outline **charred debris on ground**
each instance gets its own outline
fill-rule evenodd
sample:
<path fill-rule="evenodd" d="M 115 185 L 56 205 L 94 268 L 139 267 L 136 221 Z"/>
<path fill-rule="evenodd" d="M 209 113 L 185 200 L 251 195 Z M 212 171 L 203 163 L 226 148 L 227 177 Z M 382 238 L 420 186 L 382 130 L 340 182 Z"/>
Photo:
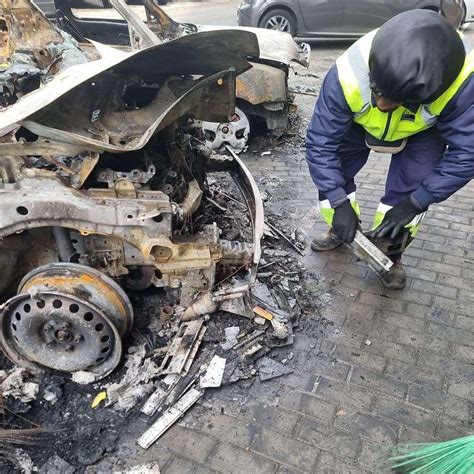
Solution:
<path fill-rule="evenodd" d="M 317 312 L 319 292 L 307 292 L 304 283 L 306 276 L 299 254 L 290 243 L 267 227 L 265 233 L 263 255 L 256 284 L 248 301 L 251 317 L 219 311 L 183 323 L 172 310 L 176 301 L 172 291 L 153 289 L 130 293 L 136 316 L 134 329 L 124 342 L 127 354 L 118 368 L 107 378 L 91 384 L 83 385 L 73 382 L 70 376 L 48 370 L 40 375 L 29 374 L 25 369 L 11 369 L 23 372 L 25 376 L 17 381 L 16 393 L 4 392 L 5 415 L 4 426 L 8 428 L 22 428 L 41 427 L 45 432 L 34 436 L 28 446 L 20 446 L 36 466 L 41 466 L 57 455 L 71 467 L 92 465 L 114 451 L 120 437 L 135 418 L 143 422 L 144 432 L 155 424 L 191 390 L 199 392 L 196 402 L 200 403 L 205 392 L 212 398 L 213 392 L 229 385 L 248 387 L 257 379 L 263 382 L 292 373 L 292 345 L 294 333 L 298 331 L 302 312 Z M 223 226 L 223 233 L 248 232 L 246 228 L 236 229 L 232 222 L 245 222 L 246 213 L 229 179 L 217 179 L 210 185 L 212 202 L 205 204 L 202 221 L 219 219 Z M 292 229 L 268 214 L 267 218 L 271 226 L 289 238 L 297 248 L 303 249 L 302 239 L 292 240 Z M 95 409 L 90 406 L 103 391 L 106 395 Z M 9 460 L 18 463 L 15 457 L 7 456 Z"/>
<path fill-rule="evenodd" d="M 271 198 L 279 179 L 270 175 L 260 181 L 264 201 L 250 172 L 233 150 L 211 151 L 195 120 L 221 122 L 231 117 L 235 104 L 235 76 L 251 67 L 246 58 L 259 58 L 259 45 L 256 36 L 246 31 L 200 31 L 145 47 L 146 26 L 134 25 L 140 48 L 124 51 L 95 43 L 81 43 L 55 27 L 27 0 L 19 0 L 13 6 L 2 3 L 1 29 L 0 108 L 0 236 L 2 348 L 16 367 L 3 356 L 0 377 L 3 423 L 0 438 L 1 469 L 71 472 L 95 463 L 113 451 L 132 420 L 141 419 L 145 427 L 137 442 L 144 450 L 207 394 L 233 384 L 249 386 L 257 377 L 263 382 L 291 373 L 292 346 L 302 313 L 317 311 L 319 289 L 309 291 L 304 284 L 306 272 L 301 260 L 305 246 L 304 232 L 285 223 L 285 216 L 272 213 Z M 290 115 L 290 132 L 271 139 L 271 146 L 302 146 L 296 115 Z M 265 218 L 262 201 L 268 203 Z"/>

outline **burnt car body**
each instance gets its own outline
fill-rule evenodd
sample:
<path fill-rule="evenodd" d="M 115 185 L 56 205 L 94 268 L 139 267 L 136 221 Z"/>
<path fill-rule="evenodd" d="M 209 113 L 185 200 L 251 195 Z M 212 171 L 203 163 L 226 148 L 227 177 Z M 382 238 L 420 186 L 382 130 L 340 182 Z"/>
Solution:
<path fill-rule="evenodd" d="M 259 56 L 250 60 L 252 67 L 241 74 L 237 75 L 236 90 L 237 105 L 236 113 L 231 120 L 220 122 L 201 121 L 196 124 L 203 129 L 208 145 L 215 149 L 228 145 L 235 151 L 241 151 L 246 145 L 252 124 L 255 118 L 264 119 L 267 128 L 281 134 L 288 126 L 288 114 L 296 109 L 293 103 L 293 98 L 288 89 L 288 76 L 291 63 L 298 63 L 307 67 L 309 63 L 310 47 L 306 44 L 297 45 L 289 34 L 255 28 L 204 26 L 187 23 L 178 23 L 171 18 L 161 9 L 156 1 L 148 0 L 144 4 L 147 16 L 147 24 L 152 32 L 162 41 L 167 41 L 191 34 L 215 31 L 247 31 L 256 35 L 260 52 Z M 79 18 L 73 14 L 68 0 L 56 0 L 57 20 L 63 30 L 67 31 L 79 41 L 88 38 L 112 45 L 131 46 L 128 37 L 128 26 L 126 20 L 95 19 Z"/>
<path fill-rule="evenodd" d="M 205 32 L 137 50 L 126 52 L 97 43 L 76 44 L 65 32 L 56 29 L 29 0 L 19 0 L 13 5 L 3 0 L 0 20 L 4 26 L 1 33 L 0 67 L 0 125 L 0 249 L 1 341 L 3 350 L 15 363 L 36 370 L 46 367 L 71 372 L 87 371 L 93 381 L 110 373 L 121 358 L 121 338 L 133 324 L 133 309 L 124 289 L 140 290 L 152 287 L 176 289 L 181 310 L 210 312 L 225 301 L 244 297 L 256 275 L 263 225 L 263 205 L 251 174 L 237 156 L 212 155 L 189 125 L 194 120 L 224 120 L 235 112 L 235 76 L 251 67 L 246 58 L 259 57 L 257 38 L 250 32 Z M 251 242 L 221 240 L 217 224 L 198 225 L 208 172 L 227 172 L 233 177 L 248 206 L 253 238 Z M 240 269 L 238 285 L 225 281 Z"/>

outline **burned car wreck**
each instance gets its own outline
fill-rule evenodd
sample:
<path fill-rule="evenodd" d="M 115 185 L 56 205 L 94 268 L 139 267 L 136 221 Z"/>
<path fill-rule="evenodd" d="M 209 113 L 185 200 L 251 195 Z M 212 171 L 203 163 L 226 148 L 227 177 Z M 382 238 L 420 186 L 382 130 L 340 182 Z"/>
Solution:
<path fill-rule="evenodd" d="M 255 278 L 263 229 L 263 205 L 251 174 L 236 155 L 214 155 L 191 124 L 196 120 L 225 121 L 235 113 L 235 76 L 252 67 L 246 59 L 259 57 L 258 41 L 253 33 L 242 31 L 209 31 L 181 37 L 163 44 L 125 52 L 95 42 L 78 46 L 70 36 L 56 28 L 27 0 L 18 0 L 13 6 L 3 0 L 1 13 L 0 88 L 3 107 L 0 112 L 0 248 L 1 342 L 3 350 L 14 363 L 35 370 L 46 367 L 68 372 L 87 371 L 94 381 L 109 374 L 118 364 L 122 351 L 121 337 L 133 325 L 133 309 L 125 290 L 141 290 L 151 287 L 175 289 L 179 294 L 179 304 L 185 318 L 210 312 L 227 301 L 243 298 Z M 253 242 L 221 240 L 218 224 L 201 225 L 198 218 L 209 172 L 230 172 L 247 203 L 253 230 Z M 228 278 L 240 271 L 238 285 Z"/>
<path fill-rule="evenodd" d="M 305 43 L 297 44 L 289 34 L 277 31 L 255 28 L 208 26 L 176 22 L 161 9 L 157 1 L 145 0 L 144 5 L 148 27 L 156 36 L 157 40 L 165 42 L 187 35 L 215 31 L 228 32 L 243 31 L 255 34 L 258 41 L 260 53 L 258 57 L 248 58 L 253 67 L 238 75 L 236 81 L 236 108 L 231 120 L 219 121 L 195 121 L 195 126 L 202 129 L 207 145 L 214 149 L 221 149 L 225 146 L 230 146 L 234 152 L 241 152 L 246 146 L 251 130 L 258 120 L 263 122 L 267 129 L 278 135 L 284 133 L 288 126 L 288 115 L 296 110 L 294 98 L 288 89 L 288 78 L 291 66 L 295 63 L 309 67 L 310 46 Z M 69 0 L 56 0 L 57 20 L 61 27 L 79 41 L 89 38 L 111 45 L 120 45 L 124 47 L 136 47 L 136 41 L 129 39 L 127 22 L 133 24 L 132 12 L 124 6 L 117 8 L 125 20 L 81 18 L 75 16 L 71 9 Z M 115 6 L 117 2 L 110 2 Z"/>

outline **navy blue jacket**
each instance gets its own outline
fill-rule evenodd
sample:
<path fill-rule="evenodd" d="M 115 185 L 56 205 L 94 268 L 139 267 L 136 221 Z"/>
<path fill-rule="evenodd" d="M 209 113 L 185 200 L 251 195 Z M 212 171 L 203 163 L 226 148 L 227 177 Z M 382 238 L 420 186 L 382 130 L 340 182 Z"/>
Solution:
<path fill-rule="evenodd" d="M 436 125 L 447 146 L 446 152 L 435 168 L 411 196 L 424 208 L 435 202 L 442 202 L 468 183 L 474 176 L 474 75 L 471 75 L 444 109 Z M 306 137 L 306 155 L 311 176 L 318 189 L 325 194 L 334 208 L 347 198 L 343 187 L 345 183 L 337 151 L 346 133 L 353 123 L 353 114 L 346 101 L 338 76 L 337 67 L 333 65 L 325 78 Z"/>

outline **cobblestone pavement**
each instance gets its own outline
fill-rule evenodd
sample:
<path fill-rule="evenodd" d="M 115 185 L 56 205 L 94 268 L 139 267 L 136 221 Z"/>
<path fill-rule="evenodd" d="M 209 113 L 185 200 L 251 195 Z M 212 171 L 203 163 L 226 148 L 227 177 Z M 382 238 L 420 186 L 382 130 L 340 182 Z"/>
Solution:
<path fill-rule="evenodd" d="M 327 297 L 327 303 L 318 314 L 306 314 L 308 327 L 325 324 L 330 330 L 299 332 L 293 345 L 283 350 L 294 355 L 291 361 L 295 373 L 274 380 L 224 388 L 207 398 L 145 453 L 138 453 L 140 463 L 157 460 L 163 473 L 206 472 L 264 473 L 269 472 L 380 472 L 377 461 L 384 448 L 398 442 L 414 442 L 453 438 L 472 432 L 474 388 L 474 319 L 473 308 L 474 256 L 473 223 L 473 183 L 443 203 L 432 207 L 416 240 L 403 258 L 409 275 L 407 288 L 400 292 L 384 290 L 371 272 L 344 250 L 323 254 L 308 252 L 304 258 L 307 269 L 315 274 L 315 282 Z M 267 157 L 250 151 L 244 157 L 256 177 L 278 176 L 282 184 L 272 192 L 274 204 L 284 210 L 311 236 L 325 228 L 315 203 L 316 192 L 307 172 L 303 147 L 288 151 L 284 148 Z M 383 188 L 389 161 L 387 156 L 373 155 L 358 177 L 358 193 L 365 229 L 369 226 Z M 323 78 L 324 72 L 345 45 L 314 49 L 312 72 Z M 303 119 L 308 120 L 314 105 L 314 97 L 299 95 L 298 99 Z M 123 446 L 119 456 L 131 462 L 138 454 L 129 442 Z M 298 84 L 320 83 L 320 79 L 300 77 Z M 131 430 L 132 438 L 144 429 L 138 425 L 136 434 Z"/>

